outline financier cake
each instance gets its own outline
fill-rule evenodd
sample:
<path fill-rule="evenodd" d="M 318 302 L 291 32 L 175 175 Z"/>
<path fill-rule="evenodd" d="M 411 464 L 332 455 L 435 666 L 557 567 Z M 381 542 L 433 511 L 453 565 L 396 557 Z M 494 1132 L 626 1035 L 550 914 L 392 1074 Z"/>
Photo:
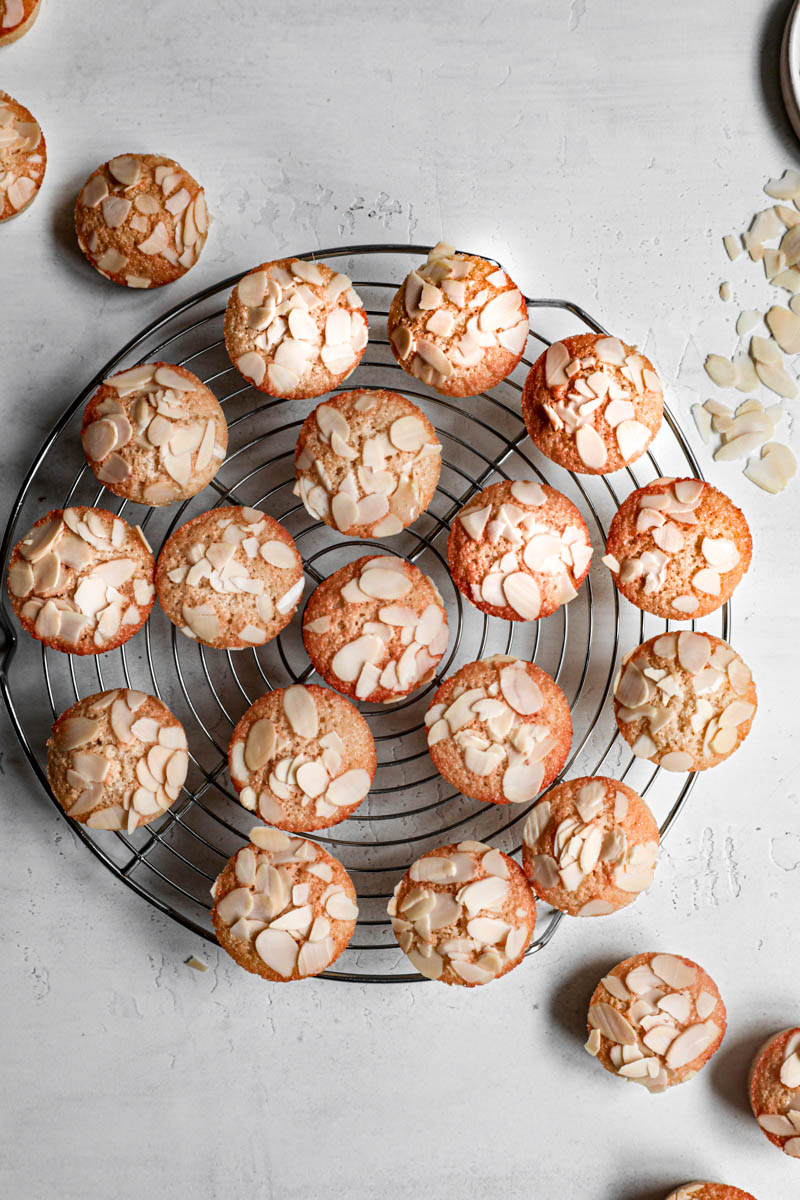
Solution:
<path fill-rule="evenodd" d="M 631 464 L 643 454 L 659 430 L 663 414 L 663 388 L 650 360 L 616 337 L 581 333 L 552 344 L 535 362 L 528 375 L 522 395 L 522 414 L 530 437 L 539 450 L 557 464 L 576 473 L 609 474 Z"/>
<path fill-rule="evenodd" d="M 414 862 L 395 888 L 387 909 L 397 941 L 415 969 L 427 978 L 452 985 L 474 987 L 502 977 L 520 963 L 531 940 L 536 920 L 535 900 L 519 864 L 500 851 L 482 842 L 465 841 L 431 850 Z"/>
<path fill-rule="evenodd" d="M 70 817 L 92 828 L 131 831 L 160 817 L 179 796 L 188 772 L 187 738 L 180 722 L 159 699 L 134 690 L 111 689 L 80 700 L 57 718 L 47 745 L 47 775 L 55 797 Z"/>
<path fill-rule="evenodd" d="M 5 92 L 0 89 L 0 223 L 11 219 L 26 209 L 36 198 L 43 182 L 47 163 L 47 154 L 45 138 L 39 125 L 29 110 Z"/>
<path fill-rule="evenodd" d="M 749 567 L 753 543 L 745 516 L 725 494 L 698 479 L 660 479 L 629 494 L 611 521 L 604 560 L 620 592 L 638 608 L 669 620 L 689 620 L 709 614 L 726 602 Z"/>
<path fill-rule="evenodd" d="M 29 31 L 38 16 L 41 5 L 41 0 L 0 0 L 0 46 L 12 43 Z"/>
<path fill-rule="evenodd" d="M 445 395 L 459 398 L 478 395 L 505 379 L 521 360 L 529 330 L 526 299 L 504 270 L 480 256 L 457 253 L 446 243 L 439 243 L 430 251 L 427 261 L 407 276 L 391 303 L 387 326 L 392 353 L 405 371 Z"/>
<path fill-rule="evenodd" d="M 303 563 L 291 535 L 276 521 L 259 510 L 247 507 L 221 507 L 199 515 L 176 530 L 162 547 L 156 567 L 156 589 L 160 603 L 169 619 L 181 632 L 205 645 L 225 649 L 240 649 L 260 645 L 276 637 L 291 619 L 303 592 Z"/>
<path fill-rule="evenodd" d="M 551 677 L 532 663 L 500 654 L 464 665 L 440 686 L 425 717 L 429 753 L 439 773 L 464 795 L 491 804 L 517 804 L 531 801 L 556 778 L 567 758 L 572 740 L 572 722 L 567 698 Z"/>
<path fill-rule="evenodd" d="M 727 1028 L 725 1007 L 715 982 L 701 967 L 687 958 L 666 953 L 640 953 L 618 964 L 599 983 L 591 999 L 588 1017 L 589 1037 L 585 1048 L 607 1071 L 656 1093 L 689 1080 L 704 1066 L 720 1046 Z"/>
<path fill-rule="evenodd" d="M 791 1157 L 800 1159 L 800 1027 L 793 1027 L 774 1035 L 762 1046 L 754 1057 L 749 1076 L 749 1096 L 754 1115 L 762 1131 L 772 1144 Z"/>
<path fill-rule="evenodd" d="M 365 798 L 374 778 L 377 763 L 374 741 L 364 718 L 346 698 L 322 686 L 300 684 L 271 691 L 256 701 L 241 718 L 233 732 L 229 749 L 229 771 L 241 803 L 271 825 L 291 832 L 321 830 L 347 819 Z"/>
<path fill-rule="evenodd" d="M 182 367 L 156 361 L 108 377 L 87 403 L 83 418 L 81 439 L 86 459 L 95 476 L 114 494 L 149 506 L 162 506 L 192 497 L 205 487 L 217 472 L 227 451 L 228 433 L 226 420 L 215 396 L 196 376 Z"/>
<path fill-rule="evenodd" d="M 212 887 L 213 906 L 211 914 L 219 944 L 244 969 L 274 982 L 288 982 L 319 974 L 338 958 L 352 938 L 358 915 L 355 888 L 344 866 L 321 847 L 305 839 L 266 827 L 255 827 L 250 834 L 250 842 L 230 859 Z"/>
<path fill-rule="evenodd" d="M 448 562 L 455 585 L 478 609 L 490 615 L 513 621 L 543 619 L 576 597 L 578 588 L 589 570 L 592 550 L 586 525 L 574 503 L 553 488 L 531 481 L 507 480 L 490 485 L 471 500 L 451 523 L 447 550 Z"/>
<path fill-rule="evenodd" d="M 427 508 L 435 492 L 441 468 L 441 446 L 432 425 L 417 406 L 403 396 L 393 391 L 359 389 L 335 395 L 320 404 L 303 422 L 295 452 L 296 491 L 310 515 L 352 538 L 385 537 L 401 532 Z"/>
<path fill-rule="evenodd" d="M 366 556 L 344 566 L 322 582 L 311 595 L 304 614 L 303 639 L 309 658 L 322 678 L 339 691 L 361 701 L 386 704 L 412 692 L 430 680 L 447 647 L 449 634 L 446 610 L 434 583 L 411 563 L 394 556 Z"/>
<path fill-rule="evenodd" d="M 757 707 L 756 689 L 749 668 L 728 644 L 711 634 L 687 632 L 672 632 L 653 637 L 625 656 L 614 689 L 614 709 L 618 727 L 635 754 L 671 771 L 700 771 L 719 764 L 739 747 L 749 732 Z"/>
<path fill-rule="evenodd" d="M 665 1200 L 756 1200 L 753 1195 L 738 1188 L 720 1183 L 705 1181 L 696 1181 L 683 1185 L 669 1195 Z"/>
<path fill-rule="evenodd" d="M 15 547 L 9 559 L 8 588 L 14 612 L 27 633 L 54 649 L 77 655 L 98 654 L 117 648 L 134 636 L 147 620 L 154 601 L 154 557 L 142 531 L 104 509 L 80 506 L 53 510 L 38 520 L 29 533 Z"/>
<path fill-rule="evenodd" d="M 123 154 L 96 168 L 80 191 L 75 207 L 75 224 L 78 243 L 89 263 L 102 275 L 120 285 L 143 289 L 162 286 L 180 278 L 197 262 L 206 240 L 209 222 L 204 190 L 186 170 L 171 158 L 152 154 Z"/>
<path fill-rule="evenodd" d="M 559 783 L 535 805 L 524 826 L 522 854 L 523 868 L 538 898 L 571 916 L 588 917 L 610 914 L 632 903 L 652 882 L 658 856 L 660 835 L 654 816 L 642 798 L 625 783 L 606 777 L 583 777 Z"/>
<path fill-rule="evenodd" d="M 259 390 L 276 397 L 309 398 L 319 396 L 340 386 L 359 363 L 368 342 L 368 324 L 362 301 L 348 277 L 323 264 L 293 257 L 254 266 L 239 282 L 230 295 L 225 314 L 225 341 L 229 356 L 240 373 Z"/>

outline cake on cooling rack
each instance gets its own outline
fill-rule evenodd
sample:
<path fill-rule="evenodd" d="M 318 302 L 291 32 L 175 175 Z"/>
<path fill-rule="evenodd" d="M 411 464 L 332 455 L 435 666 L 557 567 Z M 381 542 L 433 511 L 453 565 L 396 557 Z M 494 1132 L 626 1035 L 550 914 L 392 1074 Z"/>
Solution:
<path fill-rule="evenodd" d="M 535 362 L 528 375 L 522 394 L 522 414 L 530 437 L 539 450 L 558 465 L 577 473 L 608 474 L 629 465 L 643 454 L 659 430 L 663 415 L 663 388 L 650 360 L 618 338 L 591 333 L 572 336 L 552 344 Z"/>
<path fill-rule="evenodd" d="M 430 252 L 427 261 L 408 275 L 392 300 L 387 326 L 392 352 L 403 370 L 443 394 L 458 398 L 478 395 L 505 379 L 521 360 L 529 330 L 526 299 L 505 270 L 479 256 L 459 253 L 445 243 L 439 243 Z"/>
<path fill-rule="evenodd" d="M 321 582 L 310 597 L 304 614 L 303 639 L 310 660 L 321 677 L 337 690 L 356 699 L 376 703 L 391 702 L 417 689 L 431 678 L 448 645 L 448 624 L 445 606 L 433 582 L 414 565 L 396 556 L 365 556 L 343 567 Z"/>
<path fill-rule="evenodd" d="M 98 167 L 85 183 L 78 196 L 75 209 L 75 225 L 78 243 L 89 263 L 101 274 L 113 282 L 132 288 L 146 289 L 165 285 L 180 278 L 197 262 L 206 240 L 209 221 L 203 189 L 187 171 L 171 158 L 152 154 L 123 154 Z"/>
<path fill-rule="evenodd" d="M 555 681 L 535 664 L 503 655 L 497 655 L 465 665 L 443 682 L 435 694 L 425 718 L 429 753 L 439 773 L 464 795 L 491 804 L 514 804 L 530 802 L 555 779 L 567 759 L 573 734 L 569 703 Z"/>
<path fill-rule="evenodd" d="M 712 613 L 728 600 L 750 565 L 752 542 L 747 522 L 741 510 L 723 493 L 699 479 L 660 479 L 631 493 L 622 503 L 610 524 L 604 561 L 611 571 L 618 590 L 641 610 L 672 620 L 689 620 Z"/>
<path fill-rule="evenodd" d="M 35 200 L 43 183 L 47 162 L 46 142 L 40 126 L 28 109 L 0 89 L 0 223 L 11 219 L 26 209 Z"/>
<path fill-rule="evenodd" d="M 660 836 L 657 822 L 645 801 L 630 786 L 609 777 L 580 777 L 558 784 L 536 803 L 524 826 L 522 854 L 523 867 L 538 898 L 571 916 L 590 917 L 610 914 L 632 903 L 652 882 L 658 857 Z"/>
<path fill-rule="evenodd" d="M 300 601 L 304 585 L 302 560 L 291 536 L 277 521 L 256 509 L 245 507 L 220 507 L 204 513 L 178 528 L 161 548 L 156 569 L 156 589 L 161 606 L 172 623 L 188 637 L 213 648 L 240 649 L 261 645 L 277 636 L 290 621 Z"/>
<path fill-rule="evenodd" d="M 190 498 L 204 488 L 216 474 L 227 452 L 228 428 L 220 403 L 202 381 L 183 367 L 155 361 L 109 376 L 89 400 L 83 415 L 81 441 L 88 464 L 99 481 L 114 494 L 149 506 L 162 506 Z"/>
<path fill-rule="evenodd" d="M 357 389 L 328 398 L 307 417 L 301 429 L 295 451 L 296 493 L 310 515 L 351 538 L 384 537 L 399 533 L 427 509 L 435 493 L 441 469 L 441 446 L 433 426 L 417 406 L 400 394 L 386 390 Z"/>
<path fill-rule="evenodd" d="M 593 550 L 585 523 L 576 505 L 554 488 L 533 481 L 505 480 L 489 486 L 468 502 L 451 524 L 447 550 L 448 562 L 454 582 L 465 597 L 483 613 L 513 621 L 543 619 L 574 598 L 589 569 Z"/>
<path fill-rule="evenodd" d="M 250 832 L 250 843 L 233 855 L 213 885 L 212 919 L 220 945 L 236 962 L 250 972 L 276 983 L 311 977 L 328 968 L 345 949 L 353 935 L 358 915 L 355 888 L 343 865 L 319 845 L 275 829 L 260 826 Z"/>
<path fill-rule="evenodd" d="M 353 288 L 349 277 L 322 264 L 293 257 L 257 265 L 241 279 L 229 297 L 225 317 L 225 344 L 233 365 L 256 388 L 274 397 L 311 398 L 336 389 L 352 373 L 362 357 L 368 341 L 368 323 L 362 301 Z"/>
<path fill-rule="evenodd" d="M 638 954 L 618 964 L 599 983 L 590 1001 L 586 1050 L 608 1071 L 622 1078 L 642 1085 L 651 1092 L 660 1092 L 693 1078 L 719 1048 L 727 1029 L 726 1010 L 716 984 L 702 968 L 687 958 L 671 954 L 647 952 Z"/>
<path fill-rule="evenodd" d="M 13 610 L 26 632 L 53 649 L 77 655 L 98 654 L 114 649 L 131 639 L 145 623 L 155 600 L 153 554 L 140 528 L 103 509 L 75 505 L 66 509 L 54 509 L 38 520 L 29 533 L 17 543 L 9 558 L 8 587 Z"/>
<path fill-rule="evenodd" d="M 377 764 L 375 745 L 366 720 L 347 699 L 326 687 L 299 684 L 284 688 L 275 688 L 254 702 L 237 723 L 229 745 L 229 775 L 243 805 L 271 825 L 292 832 L 311 832 L 333 826 L 351 816 L 366 796 L 374 778 Z"/>
<path fill-rule="evenodd" d="M 427 978 L 452 985 L 474 987 L 500 978 L 520 963 L 531 940 L 537 915 L 533 894 L 518 863 L 500 851 L 482 842 L 465 841 L 431 850 L 415 861 L 395 887 L 388 909 L 397 941 L 413 966 Z"/>

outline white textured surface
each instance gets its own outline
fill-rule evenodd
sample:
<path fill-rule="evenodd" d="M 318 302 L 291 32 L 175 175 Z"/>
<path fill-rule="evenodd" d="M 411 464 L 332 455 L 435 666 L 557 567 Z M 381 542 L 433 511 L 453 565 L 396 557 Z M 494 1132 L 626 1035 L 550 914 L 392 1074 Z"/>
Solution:
<path fill-rule="evenodd" d="M 311 1197 L 480 1197 L 656 1200 L 690 1177 L 720 1178 L 771 1200 L 798 1194 L 800 1169 L 763 1140 L 746 1109 L 745 1078 L 750 1052 L 769 1031 L 798 1022 L 800 839 L 794 669 L 798 669 L 796 598 L 784 581 L 798 570 L 797 488 L 776 501 L 756 491 L 733 466 L 715 469 L 700 447 L 703 467 L 745 507 L 755 534 L 754 568 L 736 598 L 734 641 L 756 672 L 762 706 L 751 738 L 736 758 L 700 781 L 664 855 L 653 892 L 616 919 L 563 929 L 552 946 L 499 984 L 467 994 L 437 986 L 264 985 L 151 910 L 88 856 L 38 791 L 3 717 L 2 776 L 4 867 L 3 1076 L 11 1097 L 0 1189 L 8 1197 Z M 753 266 L 727 265 L 719 240 L 763 204 L 761 184 L 798 158 L 777 92 L 777 42 L 787 3 L 605 0 L 403 3 L 170 0 L 45 0 L 39 24 L 27 38 L 0 53 L 0 84 L 31 107 L 47 131 L 49 164 L 44 192 L 27 215 L 0 231 L 0 467 L 7 504 L 41 435 L 102 362 L 150 318 L 207 283 L 273 255 L 346 241 L 447 239 L 500 257 L 528 293 L 569 295 L 647 350 L 667 380 L 669 400 L 690 428 L 690 402 L 711 394 L 699 368 L 706 350 L 732 351 L 734 307 L 715 298 L 720 279 L 731 278 L 745 307 L 766 297 Z M 685 952 L 714 973 L 728 1004 L 730 1031 L 720 1054 L 695 1082 L 657 1098 L 608 1077 L 581 1050 L 586 1001 L 598 977 L 619 958 L 648 947 Z M 132 148 L 172 153 L 202 180 L 217 219 L 200 265 L 166 294 L 124 293 L 85 268 L 72 241 L 71 212 L 77 187 L 99 161 Z M 193 951 L 211 964 L 204 975 L 183 965 Z"/>

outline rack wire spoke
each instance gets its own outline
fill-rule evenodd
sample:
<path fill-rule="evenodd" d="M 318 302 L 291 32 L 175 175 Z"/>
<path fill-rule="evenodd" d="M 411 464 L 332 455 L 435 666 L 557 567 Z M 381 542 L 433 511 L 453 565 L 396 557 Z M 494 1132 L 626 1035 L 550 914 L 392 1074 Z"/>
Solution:
<path fill-rule="evenodd" d="M 227 358 L 222 333 L 224 302 L 239 276 L 220 281 L 165 313 L 123 346 L 61 415 L 33 458 L 10 514 L 2 545 L 4 577 L 12 547 L 45 509 L 71 504 L 100 504 L 144 526 L 156 550 L 177 526 L 213 506 L 242 503 L 263 509 L 282 522 L 297 541 L 310 590 L 346 561 L 367 553 L 399 553 L 432 577 L 444 597 L 450 622 L 451 644 L 434 677 L 421 691 L 384 706 L 362 705 L 376 740 L 379 764 L 373 790 L 358 812 L 344 823 L 313 836 L 342 860 L 356 882 L 362 912 L 352 944 L 325 978 L 347 981 L 405 983 L 419 980 L 393 940 L 385 908 L 393 887 L 414 857 L 446 841 L 476 837 L 518 854 L 524 820 L 534 805 L 486 806 L 456 793 L 432 768 L 425 737 L 424 712 L 441 680 L 465 663 L 492 653 L 509 653 L 537 662 L 557 680 L 571 703 L 575 739 L 561 777 L 604 773 L 625 779 L 647 798 L 668 833 L 686 802 L 696 777 L 672 776 L 634 758 L 612 719 L 610 696 L 621 654 L 671 624 L 638 612 L 620 598 L 606 570 L 597 562 L 573 603 L 542 622 L 506 622 L 484 616 L 462 598 L 447 570 L 446 545 L 450 524 L 460 509 L 493 480 L 529 478 L 550 484 L 572 497 L 587 519 L 595 549 L 602 551 L 609 522 L 624 496 L 644 481 L 667 474 L 702 477 L 690 447 L 669 409 L 654 451 L 614 477 L 573 476 L 544 459 L 529 442 L 519 410 L 525 373 L 542 347 L 578 326 L 607 332 L 587 311 L 569 300 L 527 299 L 532 330 L 528 353 L 512 376 L 490 392 L 458 404 L 405 375 L 391 356 L 385 325 L 389 304 L 409 265 L 427 254 L 429 247 L 400 244 L 336 248 L 297 256 L 334 261 L 353 278 L 370 318 L 370 343 L 349 387 L 389 387 L 418 402 L 436 428 L 443 447 L 441 483 L 429 509 L 406 531 L 388 540 L 348 541 L 310 517 L 293 493 L 293 452 L 299 427 L 316 402 L 287 402 L 264 396 L 243 382 Z M 111 686 L 135 687 L 161 697 L 184 723 L 190 742 L 190 770 L 185 789 L 169 811 L 128 837 L 68 823 L 90 851 L 134 892 L 202 938 L 214 941 L 208 910 L 208 885 L 244 839 L 254 819 L 238 804 L 227 776 L 227 745 L 233 726 L 254 698 L 273 688 L 317 678 L 302 648 L 299 617 L 271 644 L 238 653 L 205 650 L 176 631 L 157 607 L 142 634 L 116 651 L 91 660 L 61 655 L 18 635 L 5 591 L 0 606 L 0 627 L 5 636 L 0 685 L 14 730 L 41 788 L 58 808 L 47 784 L 44 746 L 53 718 L 80 697 Z M 217 477 L 200 496 L 165 510 L 147 510 L 107 494 L 83 462 L 78 435 L 85 402 L 105 376 L 138 362 L 165 356 L 197 373 L 224 404 L 230 439 L 229 454 Z M 545 909 L 528 954 L 543 950 L 562 924 L 562 913 Z M 729 639 L 731 608 L 727 605 L 701 626 Z"/>

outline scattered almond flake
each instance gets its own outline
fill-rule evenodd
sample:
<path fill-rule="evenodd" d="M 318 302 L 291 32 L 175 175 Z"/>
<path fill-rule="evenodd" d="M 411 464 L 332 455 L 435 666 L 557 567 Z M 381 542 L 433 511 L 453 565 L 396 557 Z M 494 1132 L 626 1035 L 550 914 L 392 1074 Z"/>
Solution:
<path fill-rule="evenodd" d="M 795 267 L 788 267 L 772 278 L 771 281 L 774 285 L 778 286 L 794 293 L 800 292 L 800 271 Z"/>
<path fill-rule="evenodd" d="M 759 378 L 764 385 L 777 394 L 789 399 L 794 398 L 797 393 L 797 388 L 795 383 L 779 363 L 768 363 L 756 362 L 756 370 Z"/>
<path fill-rule="evenodd" d="M 696 402 L 691 409 L 694 420 L 699 433 L 704 443 L 709 445 L 711 434 L 711 418 L 710 414 L 703 405 Z"/>
<path fill-rule="evenodd" d="M 722 300 L 727 302 L 731 299 L 732 293 L 731 284 L 727 281 L 723 281 L 719 286 L 719 293 Z"/>
<path fill-rule="evenodd" d="M 775 214 L 778 218 L 788 229 L 800 223 L 800 214 L 796 210 L 782 204 L 774 205 Z"/>
<path fill-rule="evenodd" d="M 762 321 L 762 314 L 757 310 L 751 309 L 741 311 L 736 323 L 736 331 L 739 336 L 743 337 L 748 335 Z"/>
<path fill-rule="evenodd" d="M 714 453 L 713 457 L 717 462 L 732 461 L 747 457 L 762 444 L 762 435 L 757 433 L 746 433 L 723 443 Z"/>
<path fill-rule="evenodd" d="M 757 241 L 751 233 L 747 231 L 742 238 L 743 243 L 749 254 L 752 262 L 759 262 L 763 256 L 764 248 L 761 242 Z"/>
<path fill-rule="evenodd" d="M 786 231 L 780 243 L 780 249 L 783 253 L 785 257 L 787 267 L 793 267 L 800 259 L 800 226 L 796 226 Z"/>
<path fill-rule="evenodd" d="M 710 399 L 705 402 L 704 407 L 707 411 L 713 415 L 730 415 L 731 411 L 730 407 L 719 401 L 714 399 Z"/>
<path fill-rule="evenodd" d="M 715 354 L 710 354 L 706 357 L 704 365 L 706 372 L 715 384 L 721 388 L 726 388 L 734 385 L 736 374 L 733 364 L 731 360 Z"/>
<path fill-rule="evenodd" d="M 739 353 L 732 359 L 736 374 L 734 384 L 737 390 L 744 392 L 749 392 L 757 389 L 759 382 L 752 360 L 746 353 Z"/>
<path fill-rule="evenodd" d="M 800 172 L 787 167 L 780 179 L 770 179 L 763 189 L 766 194 L 774 199 L 785 200 L 792 199 L 800 193 Z"/>
<path fill-rule="evenodd" d="M 789 302 L 789 308 L 794 312 L 800 315 L 800 295 L 795 295 Z"/>
<path fill-rule="evenodd" d="M 754 217 L 748 232 L 751 238 L 760 243 L 770 241 L 778 237 L 783 231 L 781 227 L 782 224 L 775 213 L 772 207 L 761 211 Z"/>
<path fill-rule="evenodd" d="M 769 337 L 763 337 L 756 335 L 751 339 L 750 348 L 750 354 L 756 363 L 771 364 L 780 364 L 781 360 L 780 350 L 776 343 Z"/>
<path fill-rule="evenodd" d="M 786 268 L 786 263 L 785 256 L 781 250 L 777 249 L 767 248 L 764 252 L 763 259 L 765 274 L 768 280 L 772 280 Z"/>
<path fill-rule="evenodd" d="M 790 448 L 779 443 L 767 443 L 762 449 L 760 458 L 751 458 L 744 469 L 744 475 L 764 491 L 776 495 L 784 489 L 797 470 L 796 458 Z"/>
<path fill-rule="evenodd" d="M 776 458 L 779 469 L 785 474 L 787 480 L 793 477 L 797 470 L 797 461 L 794 454 L 790 448 L 782 443 L 768 442 L 762 447 L 761 454 L 763 459 Z"/>
<path fill-rule="evenodd" d="M 774 306 L 766 313 L 766 322 L 775 340 L 785 353 L 793 355 L 800 352 L 800 316 L 786 308 Z"/>
<path fill-rule="evenodd" d="M 191 956 L 185 960 L 185 964 L 197 971 L 204 972 L 208 970 L 208 965 L 198 959 L 194 956 Z"/>
<path fill-rule="evenodd" d="M 728 257 L 731 261 L 735 261 L 743 252 L 741 244 L 738 238 L 734 235 L 725 235 L 723 238 L 723 244 Z"/>

